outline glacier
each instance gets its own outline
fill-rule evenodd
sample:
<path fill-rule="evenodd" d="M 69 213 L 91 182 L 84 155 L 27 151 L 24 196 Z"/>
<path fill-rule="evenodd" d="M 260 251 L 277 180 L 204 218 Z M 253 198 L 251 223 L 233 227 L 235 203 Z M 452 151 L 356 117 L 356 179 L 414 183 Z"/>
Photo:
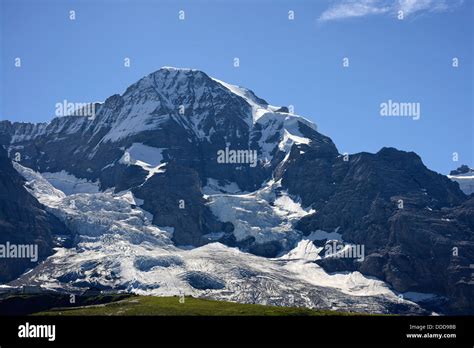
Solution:
<path fill-rule="evenodd" d="M 40 174 L 15 162 L 14 167 L 26 180 L 25 187 L 51 212 L 62 220 L 75 234 L 75 246 L 71 248 L 57 247 L 54 254 L 9 285 L 38 284 L 46 288 L 72 292 L 92 286 L 107 290 L 132 292 L 137 294 L 161 296 L 186 295 L 246 303 L 254 303 L 376 313 L 389 313 L 396 305 L 400 312 L 424 312 L 417 304 L 407 299 L 402 299 L 382 281 L 364 276 L 358 272 L 349 272 L 329 274 L 312 261 L 318 258 L 319 249 L 309 241 L 317 239 L 340 238 L 339 233 L 319 231 L 299 241 L 293 249 L 277 258 L 266 258 L 247 253 L 220 243 L 211 243 L 197 248 L 179 248 L 171 242 L 172 228 L 158 227 L 151 224 L 152 215 L 140 208 L 140 202 L 128 191 L 115 193 L 111 190 L 95 193 L 85 192 L 66 195 Z M 252 193 L 235 195 L 219 193 L 209 195 L 211 207 L 219 216 L 227 212 L 238 227 L 238 234 L 267 235 L 271 238 L 299 238 L 290 225 L 293 220 L 308 213 L 287 194 L 275 199 L 274 189 L 279 183 L 269 182 L 264 188 Z M 271 223 L 265 231 L 254 231 L 248 205 L 252 203 L 260 206 L 250 208 L 259 210 Z M 270 225 L 280 226 L 273 232 Z"/>

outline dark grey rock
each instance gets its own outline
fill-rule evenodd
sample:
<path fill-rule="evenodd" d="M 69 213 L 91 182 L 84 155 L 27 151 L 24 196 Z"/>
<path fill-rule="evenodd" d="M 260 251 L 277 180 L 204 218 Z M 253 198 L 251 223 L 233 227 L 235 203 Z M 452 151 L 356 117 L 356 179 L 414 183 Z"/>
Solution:
<path fill-rule="evenodd" d="M 45 211 L 44 207 L 23 187 L 25 181 L 13 167 L 10 160 L 2 146 L 0 146 L 0 244 L 5 245 L 8 243 L 18 245 L 29 245 L 33 244 L 38 246 L 38 261 L 33 263 L 30 259 L 22 258 L 0 258 L 0 282 L 6 282 L 15 279 L 26 270 L 35 266 L 45 258 L 53 253 L 54 241 L 54 234 L 67 235 L 71 233 L 68 230 L 57 218 Z"/>

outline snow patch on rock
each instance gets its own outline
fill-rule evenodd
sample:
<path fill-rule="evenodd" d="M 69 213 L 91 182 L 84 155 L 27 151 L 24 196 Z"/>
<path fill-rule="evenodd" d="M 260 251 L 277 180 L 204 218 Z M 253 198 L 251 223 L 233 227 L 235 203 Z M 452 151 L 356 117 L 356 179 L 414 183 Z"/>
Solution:
<path fill-rule="evenodd" d="M 448 175 L 448 178 L 458 183 L 460 188 L 465 194 L 469 195 L 473 193 L 474 193 L 474 171 L 472 171 L 464 174 L 454 175 Z"/>
<path fill-rule="evenodd" d="M 164 149 L 160 148 L 151 147 L 140 143 L 133 143 L 132 146 L 125 150 L 124 155 L 120 158 L 119 163 L 129 165 L 134 165 L 139 166 L 149 173 L 146 178 L 147 180 L 157 173 L 161 173 L 165 172 L 164 166 L 165 168 L 166 163 L 160 163 L 163 161 L 163 157 L 162 153 Z"/>

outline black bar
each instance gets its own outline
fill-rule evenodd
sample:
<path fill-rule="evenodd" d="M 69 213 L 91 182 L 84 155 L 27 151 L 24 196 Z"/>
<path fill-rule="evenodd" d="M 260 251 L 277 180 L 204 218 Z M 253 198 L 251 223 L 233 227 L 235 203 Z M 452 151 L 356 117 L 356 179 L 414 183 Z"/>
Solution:
<path fill-rule="evenodd" d="M 148 317 L 54 317 L 13 316 L 0 318 L 0 344 L 2 348 L 11 345 L 20 345 L 38 343 L 51 345 L 64 344 L 92 345 L 127 344 L 134 346 L 141 344 L 157 344 L 174 345 L 178 344 L 207 345 L 251 344 L 266 345 L 282 344 L 291 346 L 306 344 L 333 344 L 356 345 L 405 344 L 417 346 L 425 345 L 473 346 L 474 337 L 473 317 L 406 317 L 402 316 L 294 317 Z M 54 342 L 49 342 L 47 338 L 18 338 L 19 326 L 26 323 L 40 325 L 55 325 L 56 338 Z M 408 338 L 407 334 L 419 334 L 456 334 L 456 338 Z M 412 328 L 416 326 L 426 326 L 422 331 Z"/>

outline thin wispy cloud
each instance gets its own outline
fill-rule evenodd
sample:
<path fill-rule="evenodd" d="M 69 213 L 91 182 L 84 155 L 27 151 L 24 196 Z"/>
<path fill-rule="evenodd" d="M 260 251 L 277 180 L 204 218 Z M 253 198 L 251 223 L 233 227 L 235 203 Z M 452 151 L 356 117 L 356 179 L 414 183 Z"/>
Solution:
<path fill-rule="evenodd" d="M 409 16 L 416 13 L 427 12 L 444 12 L 461 5 L 464 0 L 341 0 L 331 6 L 322 13 L 318 20 L 322 22 L 345 19 L 349 18 L 362 17 L 377 15 L 395 15 L 402 11 L 404 16 Z"/>
<path fill-rule="evenodd" d="M 386 7 L 382 6 L 378 0 L 345 0 L 331 7 L 322 13 L 319 19 L 321 21 L 327 21 L 347 18 L 356 17 L 361 17 L 370 15 L 386 13 L 390 10 L 390 7 Z"/>

